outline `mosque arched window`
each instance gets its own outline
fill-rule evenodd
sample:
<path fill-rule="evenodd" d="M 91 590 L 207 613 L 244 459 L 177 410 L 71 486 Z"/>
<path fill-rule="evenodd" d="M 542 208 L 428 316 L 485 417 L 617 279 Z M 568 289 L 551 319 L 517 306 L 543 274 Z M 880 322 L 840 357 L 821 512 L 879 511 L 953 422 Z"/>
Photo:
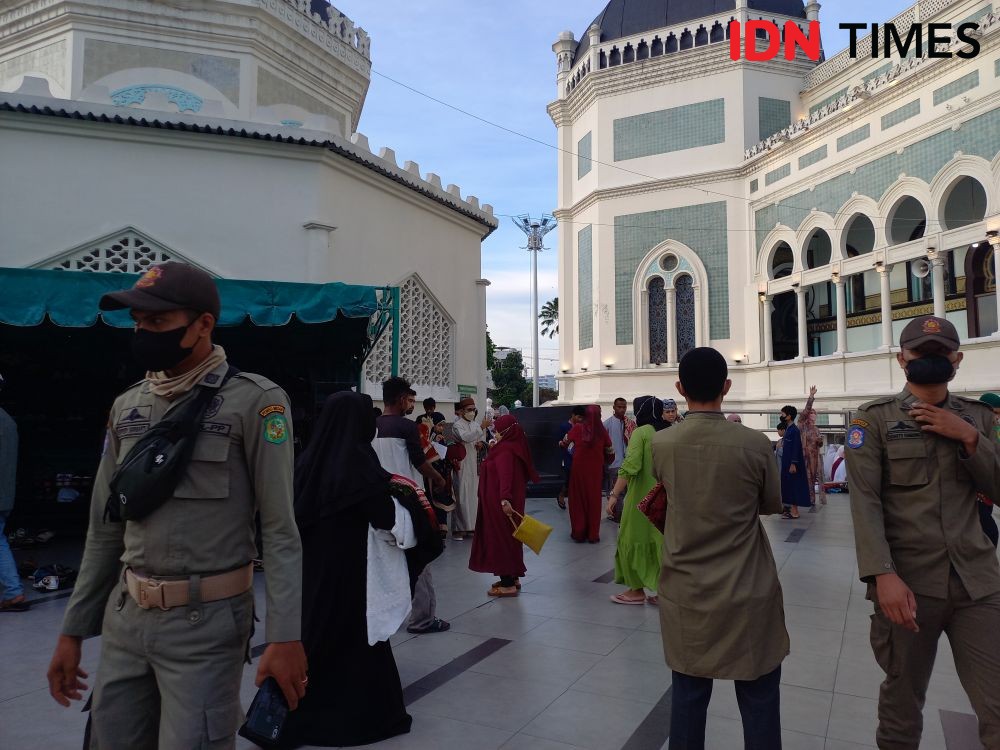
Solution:
<path fill-rule="evenodd" d="M 650 280 L 647 286 L 648 298 L 649 362 L 656 364 L 661 364 L 667 361 L 668 353 L 667 310 L 665 283 L 661 277 L 657 276 Z"/>
<path fill-rule="evenodd" d="M 677 277 L 674 283 L 676 298 L 676 329 L 674 333 L 676 337 L 678 362 L 688 352 L 696 347 L 696 317 L 695 294 L 693 279 L 690 275 L 684 274 Z"/>
<path fill-rule="evenodd" d="M 892 244 L 900 244 L 912 241 L 923 237 L 926 230 L 926 213 L 920 202 L 912 196 L 906 196 L 896 204 L 895 208 L 890 212 L 889 229 L 889 237 Z"/>
<path fill-rule="evenodd" d="M 987 198 L 986 190 L 978 180 L 968 176 L 963 176 L 956 180 L 949 189 L 946 194 L 942 211 L 942 222 L 945 230 L 950 230 L 976 223 L 983 220 L 986 212 Z"/>

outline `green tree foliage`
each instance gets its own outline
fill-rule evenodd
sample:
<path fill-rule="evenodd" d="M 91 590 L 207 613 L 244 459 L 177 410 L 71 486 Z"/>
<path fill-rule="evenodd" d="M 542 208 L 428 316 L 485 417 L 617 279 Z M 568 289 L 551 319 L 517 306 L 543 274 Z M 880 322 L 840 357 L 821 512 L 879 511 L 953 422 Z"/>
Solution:
<path fill-rule="evenodd" d="M 521 352 L 517 350 L 511 350 L 503 360 L 494 360 L 494 365 L 491 369 L 493 380 L 495 387 L 489 391 L 489 397 L 493 399 L 494 408 L 504 405 L 512 409 L 516 400 L 521 400 L 524 405 L 531 405 L 532 391 L 530 382 L 524 377 L 523 372 L 524 367 Z"/>
<path fill-rule="evenodd" d="M 558 296 L 544 304 L 538 317 L 541 322 L 541 335 L 553 338 L 559 331 L 559 313 Z"/>

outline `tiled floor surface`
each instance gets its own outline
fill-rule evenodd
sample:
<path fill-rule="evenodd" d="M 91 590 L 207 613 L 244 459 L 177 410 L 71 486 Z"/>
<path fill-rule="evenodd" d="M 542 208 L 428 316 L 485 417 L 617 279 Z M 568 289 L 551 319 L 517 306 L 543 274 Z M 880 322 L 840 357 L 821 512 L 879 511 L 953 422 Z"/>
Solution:
<path fill-rule="evenodd" d="M 412 733 L 372 747 L 414 750 L 569 750 L 573 748 L 651 750 L 665 747 L 666 733 L 656 707 L 671 683 L 662 655 L 657 610 L 652 606 L 620 606 L 607 599 L 621 587 L 594 581 L 612 569 L 616 526 L 606 521 L 601 545 L 576 545 L 569 540 L 567 515 L 550 500 L 529 500 L 529 511 L 557 528 L 539 557 L 527 552 L 529 570 L 519 599 L 491 600 L 485 595 L 491 577 L 466 570 L 470 542 L 450 542 L 444 556 L 433 564 L 440 615 L 453 623 L 449 633 L 413 637 L 403 633 L 391 640 L 404 686 L 431 675 L 450 677 L 428 691 L 415 686 L 410 711 L 414 718 Z M 792 653 L 783 664 L 782 715 L 785 750 L 851 750 L 874 746 L 876 699 L 881 676 L 867 641 L 870 606 L 857 579 L 848 497 L 832 495 L 826 507 L 797 521 L 765 518 L 782 583 Z M 44 675 L 66 599 L 42 601 L 27 614 L 0 616 L 0 747 L 4 750 L 77 750 L 85 719 L 78 709 L 62 709 L 48 698 Z M 927 701 L 922 749 L 973 750 L 979 743 L 958 742 L 953 731 L 945 741 L 941 710 L 961 726 L 975 720 L 957 676 L 946 638 L 942 641 Z M 742 748 L 742 731 L 732 683 L 718 682 L 712 698 L 707 745 L 715 750 Z M 467 667 L 468 657 L 442 672 L 434 672 L 485 643 L 496 651 Z M 84 644 L 84 669 L 96 670 L 99 640 Z M 244 675 L 244 705 L 253 697 L 253 666 Z M 794 528 L 805 531 L 797 542 L 786 541 Z"/>

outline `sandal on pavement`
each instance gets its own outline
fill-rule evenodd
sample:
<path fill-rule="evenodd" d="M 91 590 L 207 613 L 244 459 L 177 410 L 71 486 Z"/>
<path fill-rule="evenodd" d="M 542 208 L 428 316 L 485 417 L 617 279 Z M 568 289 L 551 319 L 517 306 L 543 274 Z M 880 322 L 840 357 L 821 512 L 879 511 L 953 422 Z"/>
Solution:
<path fill-rule="evenodd" d="M 501 598 L 518 597 L 518 591 L 516 587 L 507 587 L 493 586 L 487 592 L 488 596 Z"/>
<path fill-rule="evenodd" d="M 557 498 L 557 504 L 559 508 L 564 510 L 567 508 L 567 504 L 565 499 Z"/>
<path fill-rule="evenodd" d="M 0 601 L 0 612 L 19 612 L 28 611 L 30 604 L 26 597 L 22 594 L 7 600 Z"/>
<path fill-rule="evenodd" d="M 610 596 L 610 600 L 615 603 L 629 605 L 643 605 L 646 601 L 645 596 L 635 599 L 630 598 L 621 593 Z"/>
<path fill-rule="evenodd" d="M 658 606 L 658 599 L 657 595 L 646 596 L 646 603 L 654 606 Z"/>
<path fill-rule="evenodd" d="M 491 583 L 491 588 L 504 588 L 499 580 Z M 514 586 L 518 591 L 521 590 L 522 586 L 519 579 L 515 579 L 515 583 Z"/>
<path fill-rule="evenodd" d="M 444 632 L 450 629 L 450 624 L 447 622 L 439 618 L 434 618 L 430 624 L 422 628 L 416 628 L 408 627 L 406 632 L 413 634 L 422 634 Z"/>

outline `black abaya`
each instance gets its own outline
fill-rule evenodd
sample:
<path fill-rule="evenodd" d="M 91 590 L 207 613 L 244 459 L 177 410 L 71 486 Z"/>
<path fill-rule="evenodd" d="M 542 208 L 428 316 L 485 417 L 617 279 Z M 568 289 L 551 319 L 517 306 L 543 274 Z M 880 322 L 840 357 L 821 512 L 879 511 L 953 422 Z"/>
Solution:
<path fill-rule="evenodd" d="M 395 523 L 395 507 L 388 493 L 388 475 L 380 469 L 369 442 L 365 445 L 370 419 L 373 436 L 374 420 L 370 398 L 356 394 L 336 394 L 326 403 L 315 434 L 329 441 L 327 446 L 316 446 L 308 455 L 306 466 L 298 466 L 296 505 L 303 548 L 303 592 L 302 635 L 308 662 L 309 681 L 305 696 L 287 719 L 283 741 L 290 745 L 353 746 L 377 742 L 410 731 L 411 718 L 406 712 L 398 671 L 388 642 L 367 645 L 367 558 L 368 526 L 390 530 Z M 369 478 L 365 484 L 357 481 L 359 475 Z M 334 497 L 326 493 L 333 488 L 339 490 Z"/>

